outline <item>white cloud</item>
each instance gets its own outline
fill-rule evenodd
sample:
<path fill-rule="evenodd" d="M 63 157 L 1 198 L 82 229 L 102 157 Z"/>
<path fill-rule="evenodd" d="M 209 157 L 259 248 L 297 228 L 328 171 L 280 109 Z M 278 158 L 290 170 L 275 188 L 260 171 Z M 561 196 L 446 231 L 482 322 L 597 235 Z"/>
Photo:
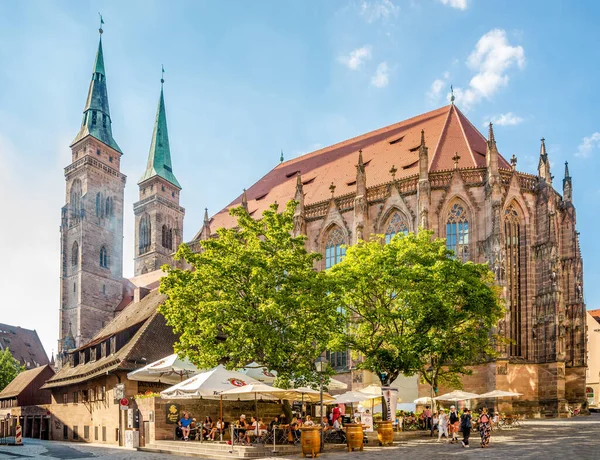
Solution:
<path fill-rule="evenodd" d="M 443 78 L 441 78 L 434 80 L 429 91 L 428 90 L 427 96 L 430 102 L 435 103 L 439 101 L 441 95 L 444 88 L 448 86 L 448 83 L 450 75 L 448 71 L 443 73 Z"/>
<path fill-rule="evenodd" d="M 376 70 L 376 72 L 371 79 L 371 85 L 378 88 L 382 88 L 388 85 L 389 81 L 389 68 L 388 64 L 384 61 L 379 64 Z"/>
<path fill-rule="evenodd" d="M 466 61 L 467 67 L 476 73 L 471 79 L 467 88 L 455 88 L 455 94 L 457 101 L 466 109 L 475 105 L 483 99 L 489 99 L 501 88 L 507 85 L 509 81 L 507 71 L 513 67 L 523 68 L 525 64 L 525 54 L 522 46 L 511 46 L 507 40 L 506 31 L 499 29 L 493 29 L 480 38 L 475 48 Z"/>
<path fill-rule="evenodd" d="M 465 10 L 467 7 L 467 0 L 440 0 L 441 3 L 450 7 L 462 10 Z"/>
<path fill-rule="evenodd" d="M 400 10 L 399 6 L 394 4 L 391 0 L 376 0 L 370 1 L 362 0 L 360 7 L 360 14 L 365 18 L 368 23 L 374 22 L 380 19 L 385 20 L 391 17 L 397 17 Z"/>
<path fill-rule="evenodd" d="M 586 158 L 590 157 L 594 149 L 600 148 L 600 132 L 594 132 L 590 137 L 584 137 L 580 145 L 579 144 L 578 150 L 575 154 L 576 157 Z"/>
<path fill-rule="evenodd" d="M 487 121 L 483 124 L 488 125 L 490 121 L 495 125 L 504 126 L 512 126 L 517 125 L 524 121 L 523 118 L 511 112 L 506 112 L 508 113 L 493 116 L 491 117 L 487 117 Z"/>
<path fill-rule="evenodd" d="M 338 60 L 352 70 L 357 70 L 362 64 L 366 60 L 371 59 L 371 47 L 367 45 L 352 51 L 346 56 L 339 56 Z"/>

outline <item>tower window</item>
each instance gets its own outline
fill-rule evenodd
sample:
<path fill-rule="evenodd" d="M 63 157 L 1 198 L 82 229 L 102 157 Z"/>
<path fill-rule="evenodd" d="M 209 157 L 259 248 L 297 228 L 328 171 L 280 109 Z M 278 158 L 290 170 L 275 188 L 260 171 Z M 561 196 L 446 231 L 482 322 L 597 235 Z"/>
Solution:
<path fill-rule="evenodd" d="M 106 285 L 104 284 L 103 283 L 102 290 L 103 295 L 106 295 Z"/>
<path fill-rule="evenodd" d="M 164 224 L 162 227 L 162 246 L 166 248 L 167 249 L 172 250 L 173 246 L 172 237 L 172 232 L 173 234 L 172 228 Z"/>
<path fill-rule="evenodd" d="M 99 259 L 100 266 L 104 268 L 108 268 L 108 252 L 106 248 L 107 247 L 102 246 L 100 250 Z"/>
<path fill-rule="evenodd" d="M 106 122 L 107 118 L 106 115 L 103 114 L 102 117 L 102 123 L 104 128 L 108 127 Z"/>
<path fill-rule="evenodd" d="M 172 197 L 175 197 L 175 193 L 173 191 L 172 193 Z"/>
<path fill-rule="evenodd" d="M 111 156 L 109 156 L 109 162 L 113 163 L 111 162 L 113 162 L 113 157 Z"/>
<path fill-rule="evenodd" d="M 71 259 L 72 265 L 73 267 L 77 267 L 79 262 L 79 249 L 78 244 L 76 241 L 73 243 Z"/>
<path fill-rule="evenodd" d="M 97 122 L 97 115 L 96 111 L 92 111 L 92 126 L 95 127 Z"/>
<path fill-rule="evenodd" d="M 106 217 L 108 217 L 112 216 L 113 207 L 112 204 L 113 204 L 111 196 L 106 198 L 105 207 L 105 213 Z"/>
<path fill-rule="evenodd" d="M 81 216 L 81 207 L 82 187 L 80 179 L 76 179 L 73 183 L 71 187 L 70 195 L 70 199 L 71 217 L 73 221 L 78 221 Z"/>
<path fill-rule="evenodd" d="M 96 215 L 97 217 L 101 217 L 102 211 L 102 199 L 101 194 L 99 191 L 96 195 Z"/>
<path fill-rule="evenodd" d="M 96 152 L 99 157 L 101 153 L 100 149 L 97 149 Z"/>
<path fill-rule="evenodd" d="M 73 292 L 76 293 L 76 282 L 74 282 L 73 287 Z"/>
<path fill-rule="evenodd" d="M 140 219 L 139 228 L 139 254 L 142 255 L 150 250 L 151 240 L 151 225 L 150 218 L 148 214 L 144 214 Z"/>
<path fill-rule="evenodd" d="M 165 189 L 164 185 L 162 186 L 161 187 L 161 191 L 163 191 L 164 193 Z"/>

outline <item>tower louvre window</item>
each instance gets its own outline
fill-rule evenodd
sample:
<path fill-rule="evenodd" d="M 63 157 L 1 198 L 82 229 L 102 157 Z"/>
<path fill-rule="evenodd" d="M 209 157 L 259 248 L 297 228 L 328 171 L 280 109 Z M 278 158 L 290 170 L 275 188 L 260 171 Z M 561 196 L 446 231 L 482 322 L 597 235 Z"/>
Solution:
<path fill-rule="evenodd" d="M 92 111 L 92 127 L 95 127 L 97 122 L 97 115 L 96 111 Z"/>
<path fill-rule="evenodd" d="M 72 265 L 73 267 L 77 267 L 79 262 L 79 249 L 77 241 L 73 243 L 71 259 Z"/>
<path fill-rule="evenodd" d="M 79 221 L 81 215 L 81 210 L 82 202 L 81 204 L 82 190 L 82 185 L 80 180 L 76 179 L 72 184 L 70 194 L 70 198 L 71 218 L 74 222 Z"/>
<path fill-rule="evenodd" d="M 172 228 L 164 224 L 162 227 L 162 246 L 167 249 L 172 250 L 173 246 L 172 237 L 172 232 L 173 234 Z"/>
<path fill-rule="evenodd" d="M 102 215 L 102 199 L 101 194 L 99 191 L 96 195 L 96 215 L 97 217 L 101 217 Z"/>
<path fill-rule="evenodd" d="M 107 118 L 106 115 L 103 114 L 102 117 L 102 123 L 104 128 L 108 127 L 106 122 Z"/>
<path fill-rule="evenodd" d="M 108 268 L 109 267 L 108 256 L 108 252 L 105 246 L 102 246 L 100 250 L 99 259 L 100 266 L 104 268 Z"/>
<path fill-rule="evenodd" d="M 140 219 L 139 228 L 139 246 L 138 250 L 140 255 L 144 254 L 150 250 L 151 242 L 151 225 L 150 218 L 148 214 L 144 214 Z"/>

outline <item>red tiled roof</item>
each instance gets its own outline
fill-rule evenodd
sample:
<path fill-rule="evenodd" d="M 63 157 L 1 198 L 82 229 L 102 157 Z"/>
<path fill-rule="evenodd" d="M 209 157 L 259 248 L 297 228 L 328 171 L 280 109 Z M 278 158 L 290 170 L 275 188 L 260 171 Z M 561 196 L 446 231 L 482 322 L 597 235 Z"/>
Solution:
<path fill-rule="evenodd" d="M 588 312 L 599 324 L 600 322 L 600 309 L 597 309 L 593 310 L 588 310 Z"/>
<path fill-rule="evenodd" d="M 28 369 L 49 364 L 49 360 L 47 355 L 36 331 L 0 323 L 0 350 L 8 348 L 15 359 L 17 360 Z"/>
<path fill-rule="evenodd" d="M 450 105 L 438 109 L 319 150 L 282 163 L 277 166 L 247 190 L 248 209 L 257 219 L 274 201 L 282 205 L 294 197 L 297 171 L 301 173 L 304 189 L 306 205 L 326 200 L 332 195 L 328 187 L 333 182 L 336 187 L 334 195 L 339 196 L 354 192 L 358 152 L 361 148 L 366 166 L 367 186 L 373 186 L 391 181 L 389 171 L 393 164 L 398 170 L 395 177 L 399 179 L 418 174 L 418 149 L 420 142 L 421 130 L 425 130 L 425 141 L 429 151 L 429 172 L 454 168 L 453 158 L 456 152 L 460 155 L 459 168 L 485 167 L 486 139 L 455 105 Z M 212 232 L 221 227 L 233 227 L 236 222 L 229 214 L 229 209 L 241 205 L 241 195 L 212 218 L 210 223 Z M 512 166 L 500 155 L 498 167 L 508 169 Z"/>

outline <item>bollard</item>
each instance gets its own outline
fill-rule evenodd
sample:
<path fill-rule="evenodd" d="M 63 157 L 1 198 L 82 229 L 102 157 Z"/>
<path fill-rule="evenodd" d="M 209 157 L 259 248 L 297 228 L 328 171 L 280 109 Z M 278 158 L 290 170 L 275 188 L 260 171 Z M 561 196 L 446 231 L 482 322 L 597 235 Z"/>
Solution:
<path fill-rule="evenodd" d="M 17 423 L 15 433 L 15 445 L 22 445 L 22 428 L 19 422 L 19 420 L 17 417 Z"/>

